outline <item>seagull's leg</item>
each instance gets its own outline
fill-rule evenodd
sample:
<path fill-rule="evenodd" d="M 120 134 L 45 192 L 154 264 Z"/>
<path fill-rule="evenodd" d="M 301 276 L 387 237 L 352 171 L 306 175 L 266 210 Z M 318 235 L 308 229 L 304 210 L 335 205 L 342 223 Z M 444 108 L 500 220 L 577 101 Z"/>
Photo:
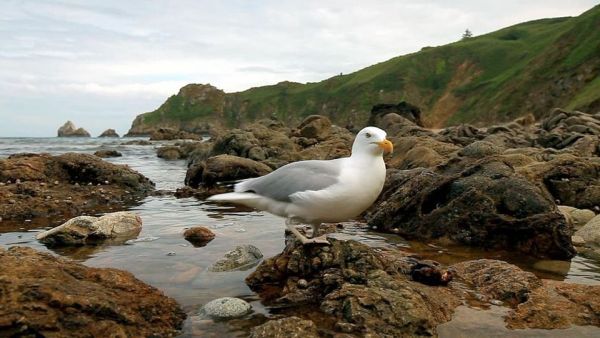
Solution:
<path fill-rule="evenodd" d="M 310 244 L 331 244 L 324 237 L 314 238 L 309 239 L 302 235 L 295 227 L 291 219 L 287 218 L 285 223 L 288 230 L 290 230 L 295 236 L 298 240 L 300 240 L 303 245 Z"/>
<path fill-rule="evenodd" d="M 321 224 L 322 223 L 311 223 L 312 230 L 311 239 L 311 243 L 326 244 L 330 244 L 326 237 L 326 234 L 321 236 L 317 236 L 319 235 L 319 228 Z"/>

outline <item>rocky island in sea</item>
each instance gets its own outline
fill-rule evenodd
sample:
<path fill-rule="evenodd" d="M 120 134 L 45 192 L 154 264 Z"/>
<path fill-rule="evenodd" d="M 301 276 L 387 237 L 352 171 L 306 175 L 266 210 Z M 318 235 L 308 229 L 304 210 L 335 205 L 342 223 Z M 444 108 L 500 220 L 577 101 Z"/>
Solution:
<path fill-rule="evenodd" d="M 600 337 L 600 94 L 597 90 L 597 55 L 581 49 L 598 47 L 599 6 L 577 17 L 533 21 L 440 47 L 429 48 L 352 73 L 309 84 L 286 82 L 229 94 L 211 85 L 187 84 L 154 111 L 137 116 L 126 136 L 138 138 L 124 141 L 113 128 L 83 142 L 62 136 L 90 137 L 88 132 L 69 121 L 59 129 L 57 138 L 0 138 L 0 336 L 230 337 L 358 337 L 555 336 Z M 284 220 L 250 208 L 209 203 L 207 197 L 232 190 L 232 182 L 265 175 L 291 162 L 314 159 L 327 160 L 349 156 L 356 132 L 368 124 L 383 129 L 396 150 L 385 158 L 387 173 L 384 188 L 376 202 L 357 219 L 324 226 L 331 245 L 303 245 L 284 230 Z"/>

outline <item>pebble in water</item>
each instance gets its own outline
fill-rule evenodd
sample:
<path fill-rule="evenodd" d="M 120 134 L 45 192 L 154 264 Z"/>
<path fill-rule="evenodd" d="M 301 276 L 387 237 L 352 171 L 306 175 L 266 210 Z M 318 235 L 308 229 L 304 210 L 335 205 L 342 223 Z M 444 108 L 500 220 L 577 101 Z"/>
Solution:
<path fill-rule="evenodd" d="M 245 315 L 251 312 L 252 307 L 249 303 L 241 299 L 232 297 L 224 297 L 213 300 L 206 304 L 204 306 L 201 310 L 201 314 L 202 313 L 213 318 L 222 319 L 228 319 L 240 317 Z"/>

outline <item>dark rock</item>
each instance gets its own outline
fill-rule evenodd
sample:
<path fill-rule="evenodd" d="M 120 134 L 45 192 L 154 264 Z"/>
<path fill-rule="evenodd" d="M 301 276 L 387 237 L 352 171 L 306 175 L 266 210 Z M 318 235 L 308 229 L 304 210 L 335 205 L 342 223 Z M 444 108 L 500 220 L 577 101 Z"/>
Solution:
<path fill-rule="evenodd" d="M 252 329 L 249 338 L 279 338 L 283 337 L 290 338 L 319 338 L 320 336 L 318 333 L 316 325 L 311 321 L 292 316 L 292 317 L 269 321 Z"/>
<path fill-rule="evenodd" d="M 209 187 L 214 185 L 218 182 L 232 181 L 247 178 L 255 177 L 264 175 L 272 171 L 268 166 L 250 159 L 236 156 L 226 155 L 219 155 L 208 158 L 205 162 L 199 164 L 193 165 L 188 169 L 185 180 L 185 184 L 191 187 L 196 188 L 201 185 Z"/>
<path fill-rule="evenodd" d="M 73 122 L 69 121 L 68 120 L 65 124 L 58 129 L 57 134 L 58 137 L 90 137 L 91 135 L 85 129 L 81 128 L 76 128 Z"/>
<path fill-rule="evenodd" d="M 395 105 L 393 104 L 378 104 L 372 107 L 369 118 L 368 125 L 377 126 L 379 122 L 386 115 L 391 113 L 396 114 L 405 118 L 419 126 L 423 126 L 421 119 L 421 112 L 420 108 L 409 103 L 404 101 L 403 101 Z"/>
<path fill-rule="evenodd" d="M 114 129 L 107 129 L 98 136 L 101 137 L 106 137 L 115 138 L 119 138 L 119 136 Z"/>
<path fill-rule="evenodd" d="M 446 239 L 468 245 L 490 248 L 514 249 L 533 255 L 563 259 L 572 257 L 574 253 L 570 238 L 573 230 L 567 223 L 549 195 L 537 186 L 516 173 L 514 169 L 499 158 L 490 156 L 480 160 L 455 160 L 431 170 L 419 169 L 408 171 L 391 171 L 379 201 L 367 217 L 370 225 L 384 231 L 392 231 L 408 238 L 431 239 Z"/>
<path fill-rule="evenodd" d="M 185 239 L 194 245 L 194 247 L 202 247 L 204 246 L 214 239 L 215 235 L 210 229 L 201 226 L 197 226 L 186 230 L 183 235 Z"/>
<path fill-rule="evenodd" d="M 153 145 L 153 143 L 147 140 L 130 140 L 132 141 L 127 141 L 120 144 L 125 145 L 145 145 L 143 146 L 149 145 Z"/>
<path fill-rule="evenodd" d="M 136 279 L 131 273 L 115 269 L 93 268 L 45 253 L 37 252 L 31 248 L 13 247 L 7 250 L 0 248 L 0 317 L 0 336 L 55 337 L 103 337 L 108 335 L 128 337 L 172 336 L 177 334 L 185 317 L 184 313 L 174 300 L 165 296 L 158 290 Z"/>
<path fill-rule="evenodd" d="M 184 131 L 167 128 L 159 128 L 153 132 L 150 136 L 150 140 L 173 140 L 182 139 L 201 140 L 201 136 Z"/>
<path fill-rule="evenodd" d="M 121 157 L 122 155 L 123 154 L 115 150 L 99 150 L 95 152 L 94 155 L 99 157 L 102 158 Z"/>

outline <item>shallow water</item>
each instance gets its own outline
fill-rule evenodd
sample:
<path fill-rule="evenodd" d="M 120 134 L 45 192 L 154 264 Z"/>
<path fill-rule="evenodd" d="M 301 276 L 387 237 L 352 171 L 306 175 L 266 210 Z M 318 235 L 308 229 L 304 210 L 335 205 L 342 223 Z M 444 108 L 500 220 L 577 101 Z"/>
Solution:
<path fill-rule="evenodd" d="M 125 244 L 51 250 L 56 254 L 77 260 L 89 266 L 118 268 L 132 272 L 136 277 L 158 288 L 181 303 L 189 316 L 184 326 L 183 336 L 223 337 L 247 335 L 249 328 L 264 321 L 275 310 L 264 307 L 243 281 L 250 271 L 219 273 L 207 272 L 208 267 L 237 245 L 251 244 L 259 248 L 266 258 L 281 252 L 284 245 L 284 231 L 283 220 L 268 214 L 209 204 L 192 198 L 180 199 L 170 196 L 153 196 L 146 198 L 140 205 L 129 207 L 143 218 L 143 229 L 137 240 Z M 418 242 L 408 242 L 395 235 L 370 232 L 360 222 L 347 222 L 338 237 L 352 238 L 373 246 L 388 247 L 400 247 L 446 264 L 483 257 L 507 260 L 537 274 L 541 277 L 587 284 L 600 284 L 600 258 L 577 256 L 570 262 L 536 260 L 517 256 L 513 253 L 492 251 L 461 247 L 446 247 Z M 152 145 L 121 145 L 130 139 L 64 138 L 0 138 L 0 158 L 16 153 L 23 152 L 58 154 L 68 152 L 92 153 L 101 149 L 115 149 L 122 153 L 124 157 L 108 158 L 110 162 L 128 165 L 154 181 L 158 190 L 173 190 L 182 186 L 186 167 L 185 161 L 167 161 L 156 157 L 155 148 L 173 141 L 156 142 Z M 195 315 L 199 307 L 212 299 L 225 296 L 239 297 L 251 302 L 255 312 L 244 321 L 218 322 L 203 319 Z M 0 233 L 0 246 L 23 245 L 46 251 L 50 250 L 35 240 L 35 234 L 51 226 L 42 222 L 24 223 L 20 229 Z M 217 236 L 206 247 L 195 248 L 182 237 L 184 229 L 198 225 L 208 226 Z M 503 331 L 496 324 L 487 326 L 481 331 L 490 336 L 531 336 L 529 330 Z M 456 330 L 460 325 L 463 312 L 457 312 L 457 320 L 448 324 L 453 331 L 447 337 L 460 337 Z M 489 317 L 489 312 L 468 312 L 474 322 Z M 465 328 L 464 335 L 478 331 L 469 331 Z"/>

